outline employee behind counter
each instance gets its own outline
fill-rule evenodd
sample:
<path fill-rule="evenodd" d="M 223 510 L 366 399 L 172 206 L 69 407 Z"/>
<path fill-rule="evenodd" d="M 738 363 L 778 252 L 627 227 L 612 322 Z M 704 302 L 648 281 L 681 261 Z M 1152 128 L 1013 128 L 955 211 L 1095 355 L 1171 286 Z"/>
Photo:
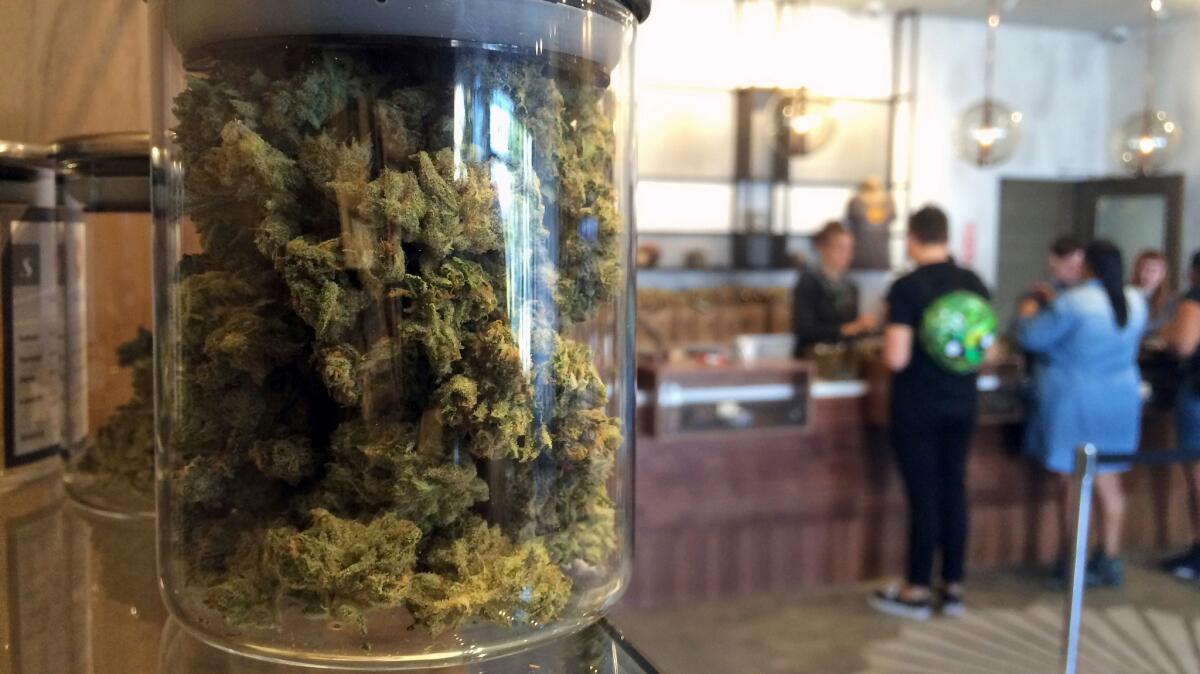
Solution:
<path fill-rule="evenodd" d="M 854 235 L 841 222 L 831 221 L 826 224 L 813 240 L 820 262 L 802 268 L 793 295 L 793 332 L 795 336 L 794 356 L 799 358 L 808 356 L 816 345 L 845 342 L 875 332 L 878 322 L 872 314 L 859 315 L 859 289 L 846 275 L 854 255 Z"/>

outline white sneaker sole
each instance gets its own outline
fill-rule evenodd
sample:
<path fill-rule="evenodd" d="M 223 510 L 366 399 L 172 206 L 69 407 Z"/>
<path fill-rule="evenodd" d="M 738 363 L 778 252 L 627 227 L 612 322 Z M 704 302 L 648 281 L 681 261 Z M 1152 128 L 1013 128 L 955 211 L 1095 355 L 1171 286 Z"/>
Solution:
<path fill-rule="evenodd" d="M 893 602 L 874 597 L 868 598 L 868 604 L 877 611 L 890 615 L 920 621 L 928 621 L 932 616 L 932 608 L 928 607 L 910 607 L 897 602 Z"/>
<path fill-rule="evenodd" d="M 944 617 L 953 618 L 961 618 L 967 616 L 967 609 L 965 605 L 960 604 L 955 606 L 949 606 L 941 608 L 941 613 Z"/>
<path fill-rule="evenodd" d="M 1173 569 L 1171 574 L 1175 577 L 1182 580 L 1195 580 L 1197 577 L 1197 573 L 1195 569 L 1185 566 L 1181 566 Z"/>

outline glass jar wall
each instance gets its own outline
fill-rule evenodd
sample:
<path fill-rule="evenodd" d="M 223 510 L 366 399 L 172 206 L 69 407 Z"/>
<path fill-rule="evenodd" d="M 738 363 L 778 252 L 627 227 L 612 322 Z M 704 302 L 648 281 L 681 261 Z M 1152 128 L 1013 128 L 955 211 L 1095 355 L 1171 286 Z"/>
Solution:
<path fill-rule="evenodd" d="M 0 140 L 0 306 L 3 310 L 0 320 L 0 434 L 4 446 L 0 458 L 0 493 L 58 471 L 61 465 L 60 456 L 74 437 L 67 415 L 66 288 L 68 281 L 63 269 L 63 226 L 55 207 L 55 179 L 47 147 Z"/>
<path fill-rule="evenodd" d="M 152 369 L 152 288 L 149 135 L 144 132 L 75 137 L 59 140 L 53 148 L 59 175 L 59 198 L 67 235 L 72 248 L 72 272 L 80 278 L 67 305 L 76 308 L 70 322 L 68 350 L 73 365 L 68 384 L 70 417 L 80 424 L 66 472 L 68 493 L 81 506 L 110 515 L 153 517 L 154 510 L 153 378 Z"/>
<path fill-rule="evenodd" d="M 618 598 L 629 572 L 632 409 L 631 148 L 632 45 L 639 2 L 540 0 L 377 1 L 267 0 L 224 12 L 201 0 L 151 1 L 159 73 L 155 74 L 155 260 L 159 467 L 160 571 L 171 610 L 184 627 L 219 645 L 268 659 L 359 667 L 448 664 L 502 655 L 586 626 Z"/>

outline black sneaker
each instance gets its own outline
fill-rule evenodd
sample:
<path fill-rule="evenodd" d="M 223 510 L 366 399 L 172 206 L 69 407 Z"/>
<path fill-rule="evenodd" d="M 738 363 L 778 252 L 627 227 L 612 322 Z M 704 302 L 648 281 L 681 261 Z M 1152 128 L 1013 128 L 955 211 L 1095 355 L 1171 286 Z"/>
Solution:
<path fill-rule="evenodd" d="M 922 621 L 930 620 L 933 612 L 932 603 L 928 598 L 914 601 L 906 600 L 901 597 L 901 590 L 899 586 L 895 586 L 875 592 L 868 600 L 869 605 L 879 611 L 890 615 Z"/>
<path fill-rule="evenodd" d="M 1183 580 L 1195 580 L 1200 578 L 1200 544 L 1196 544 L 1185 552 L 1162 561 L 1160 567 L 1163 571 Z"/>
<path fill-rule="evenodd" d="M 939 611 L 943 616 L 955 618 L 966 616 L 967 611 L 962 594 L 959 592 L 951 592 L 943 588 L 939 594 Z"/>
<path fill-rule="evenodd" d="M 1125 568 L 1123 562 L 1117 558 L 1110 558 L 1102 552 L 1098 550 L 1092 557 L 1086 568 L 1085 580 L 1087 587 L 1104 588 L 1117 588 L 1122 586 L 1125 578 Z"/>

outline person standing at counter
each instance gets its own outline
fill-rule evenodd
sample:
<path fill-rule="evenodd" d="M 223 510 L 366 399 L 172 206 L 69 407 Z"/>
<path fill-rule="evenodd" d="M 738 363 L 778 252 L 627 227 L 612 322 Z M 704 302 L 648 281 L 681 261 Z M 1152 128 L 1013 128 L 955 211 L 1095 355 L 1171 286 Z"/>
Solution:
<path fill-rule="evenodd" d="M 1085 245 L 1079 238 L 1068 235 L 1060 237 L 1053 242 L 1047 258 L 1048 279 L 1034 287 L 1034 294 L 1042 298 L 1044 303 L 1048 303 L 1055 295 L 1082 283 L 1085 272 Z"/>
<path fill-rule="evenodd" d="M 1183 361 L 1181 383 L 1175 399 L 1177 446 L 1182 450 L 1200 450 L 1200 250 L 1192 256 L 1190 274 L 1190 288 L 1179 301 L 1173 319 L 1163 332 L 1169 347 Z M 1191 520 L 1194 542 L 1191 548 L 1182 554 L 1165 560 L 1162 564 L 1164 570 L 1180 578 L 1188 580 L 1200 579 L 1200 463 L 1191 463 L 1186 468 L 1191 509 Z"/>
<path fill-rule="evenodd" d="M 925 312 L 941 297 L 963 290 L 989 299 L 989 292 L 977 274 L 954 263 L 948 248 L 949 222 L 944 212 L 930 205 L 910 216 L 906 253 L 918 268 L 894 282 L 887 296 L 888 317 L 884 332 L 884 361 L 893 374 L 891 386 L 891 437 L 906 490 L 909 509 L 908 564 L 906 584 L 877 592 L 871 599 L 871 605 L 885 613 L 924 620 L 932 615 L 934 600 L 932 589 L 934 556 L 941 549 L 941 609 L 947 616 L 964 614 L 962 583 L 964 579 L 968 521 L 965 480 L 968 451 L 977 421 L 977 375 L 953 372 L 940 365 L 918 342 Z"/>
<path fill-rule="evenodd" d="M 836 343 L 855 338 L 874 331 L 877 323 L 872 315 L 859 315 L 859 289 L 846 275 L 854 256 L 855 240 L 850 231 L 838 221 L 831 221 L 822 228 L 813 241 L 819 256 L 819 267 L 801 269 L 793 295 L 793 331 L 795 338 L 794 357 L 806 357 L 814 346 L 824 343 Z"/>
<path fill-rule="evenodd" d="M 1024 350 L 1040 355 L 1040 369 L 1036 382 L 1036 413 L 1028 420 L 1027 449 L 1046 469 L 1060 476 L 1060 544 L 1065 552 L 1073 532 L 1071 481 L 1078 446 L 1091 442 L 1106 452 L 1136 452 L 1139 443 L 1141 404 L 1137 355 L 1148 318 L 1147 302 L 1136 288 L 1126 287 L 1122 254 L 1114 244 L 1098 240 L 1085 248 L 1085 282 L 1055 297 L 1044 307 L 1032 299 L 1022 303 L 1017 335 Z M 1087 565 L 1088 585 L 1114 587 L 1123 584 L 1124 568 L 1119 555 L 1125 505 L 1119 474 L 1127 467 L 1105 465 L 1095 479 L 1103 541 Z M 1055 573 L 1065 572 L 1061 562 Z"/>
<path fill-rule="evenodd" d="M 1035 283 L 1018 301 L 1016 308 L 1017 318 L 1013 331 L 1019 328 L 1021 308 L 1035 304 L 1039 309 L 1045 307 L 1058 295 L 1080 284 L 1084 276 L 1084 243 L 1076 237 L 1068 235 L 1057 238 L 1052 244 L 1046 258 L 1046 278 Z M 1026 408 L 1023 445 L 1027 453 L 1032 453 L 1031 448 L 1039 445 L 1040 441 L 1037 435 L 1041 426 L 1036 416 L 1040 407 L 1037 400 L 1038 381 L 1045 362 L 1042 354 L 1026 351 L 1025 355 L 1027 380 L 1025 394 Z"/>
<path fill-rule="evenodd" d="M 1146 338 L 1155 337 L 1171 320 L 1173 313 L 1172 293 L 1167 258 L 1162 252 L 1155 250 L 1143 250 L 1137 257 L 1134 263 L 1130 284 L 1142 292 L 1149 305 L 1150 317 L 1147 329 Z"/>

